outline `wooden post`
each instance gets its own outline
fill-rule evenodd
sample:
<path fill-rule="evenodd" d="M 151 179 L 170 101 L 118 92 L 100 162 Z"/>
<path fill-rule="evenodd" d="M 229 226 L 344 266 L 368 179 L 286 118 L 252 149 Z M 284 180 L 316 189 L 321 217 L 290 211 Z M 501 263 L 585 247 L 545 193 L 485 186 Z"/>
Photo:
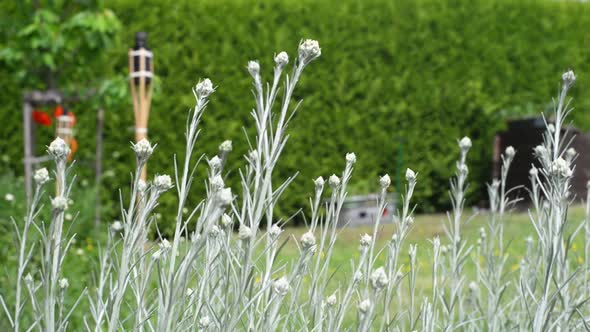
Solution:
<path fill-rule="evenodd" d="M 98 110 L 97 117 L 97 127 L 96 148 L 95 171 L 95 225 L 97 226 L 100 224 L 101 210 L 100 189 L 101 187 L 102 173 L 102 153 L 103 133 L 104 111 L 102 108 Z"/>
<path fill-rule="evenodd" d="M 25 182 L 25 186 L 27 202 L 27 205 L 30 205 L 31 201 L 32 191 L 32 162 L 33 155 L 31 138 L 32 140 L 32 135 L 31 116 L 32 106 L 25 96 L 23 104 L 23 112 L 24 134 L 24 160 Z"/>

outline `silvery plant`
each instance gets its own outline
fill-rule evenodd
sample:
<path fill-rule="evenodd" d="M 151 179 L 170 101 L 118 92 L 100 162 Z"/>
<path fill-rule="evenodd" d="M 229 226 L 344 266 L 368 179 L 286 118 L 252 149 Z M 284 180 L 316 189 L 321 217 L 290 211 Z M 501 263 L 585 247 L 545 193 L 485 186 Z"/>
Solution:
<path fill-rule="evenodd" d="M 274 216 L 275 207 L 293 177 L 278 181 L 273 173 L 288 139 L 287 128 L 300 104 L 291 102 L 294 90 L 305 68 L 322 54 L 317 40 L 303 40 L 293 61 L 285 51 L 275 55 L 271 81 L 264 83 L 260 63 L 251 61 L 245 66 L 253 81 L 254 106 L 250 114 L 257 132 L 247 140 L 246 166 L 239 171 L 240 187 L 226 187 L 224 167 L 233 146 L 230 141 L 223 142 L 215 156 L 195 157 L 200 122 L 216 88 L 210 79 L 200 80 L 193 90 L 196 104 L 187 117 L 185 154 L 174 158 L 174 175 L 157 174 L 149 183 L 141 180 L 142 170 L 157 147 L 145 139 L 131 145 L 137 159 L 129 196 L 121 200 L 121 220 L 109 225 L 107 242 L 101 245 L 95 281 L 80 294 L 67 294 L 70 281 L 62 263 L 74 238 L 64 230 L 64 214 L 70 204 L 70 188 L 74 178 L 66 164 L 69 148 L 59 137 L 49 145 L 48 152 L 54 160 L 57 191 L 50 201 L 51 219 L 47 224 L 39 218 L 44 189 L 51 176 L 45 168 L 35 172 L 35 192 L 23 223 L 14 223 L 18 247 L 18 263 L 14 303 L 0 302 L 14 331 L 67 331 L 72 313 L 86 300 L 89 308 L 82 325 L 89 331 L 470 331 L 577 331 L 590 328 L 590 199 L 587 198 L 586 217 L 578 224 L 567 217 L 572 198 L 570 189 L 576 155 L 563 125 L 571 109 L 565 95 L 576 81 L 573 71 L 562 75 L 562 89 L 555 106 L 554 122 L 547 122 L 543 143 L 533 150 L 539 164 L 530 169 L 530 219 L 536 234 L 523 240 L 527 249 L 516 271 L 510 271 L 504 223 L 512 205 L 518 200 L 506 185 L 510 167 L 517 151 L 509 146 L 502 155 L 501 176 L 488 184 L 489 210 L 476 238 L 464 237 L 464 226 L 473 220 L 465 208 L 469 174 L 468 154 L 473 142 L 467 137 L 458 140 L 458 159 L 449 190 L 452 209 L 443 223 L 445 236 L 432 238 L 430 247 L 420 248 L 407 240 L 414 225 L 413 193 L 418 183 L 418 173 L 407 168 L 405 189 L 387 234 L 383 234 L 384 213 L 377 214 L 370 232 L 359 235 L 358 252 L 347 267 L 335 267 L 332 258 L 339 231 L 337 226 L 357 159 L 354 153 L 345 154 L 342 170 L 310 180 L 310 212 L 306 229 L 299 238 L 290 238 L 282 234 L 286 221 Z M 161 195 L 177 195 L 174 233 L 168 238 L 150 236 L 149 229 L 158 229 L 154 211 Z M 208 164 L 206 194 L 195 207 L 186 205 L 200 160 Z M 391 179 L 386 173 L 375 181 L 378 209 L 385 212 Z M 572 240 L 584 237 L 583 259 L 579 263 L 571 255 Z M 286 261 L 276 258 L 288 240 L 297 247 L 297 255 Z M 417 280 L 422 272 L 431 278 L 427 289 L 420 289 Z M 34 273 L 30 263 L 33 255 L 41 255 L 41 269 Z M 427 262 L 419 262 L 419 250 L 432 258 Z M 474 265 L 475 274 L 465 273 L 468 265 Z M 377 238 L 387 238 L 384 246 L 378 246 Z"/>

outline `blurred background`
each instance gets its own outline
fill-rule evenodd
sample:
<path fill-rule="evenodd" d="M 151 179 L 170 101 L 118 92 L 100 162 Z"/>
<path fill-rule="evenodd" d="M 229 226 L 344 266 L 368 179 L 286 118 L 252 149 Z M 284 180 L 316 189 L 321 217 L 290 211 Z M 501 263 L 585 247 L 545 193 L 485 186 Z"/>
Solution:
<path fill-rule="evenodd" d="M 377 191 L 379 175 L 389 173 L 393 181 L 392 192 L 400 190 L 406 166 L 420 173 L 415 196 L 419 212 L 442 212 L 450 206 L 447 190 L 458 154 L 457 139 L 467 135 L 474 140 L 468 163 L 470 167 L 470 205 L 479 205 L 485 201 L 485 184 L 493 178 L 495 135 L 506 130 L 508 121 L 533 118 L 552 108 L 552 99 L 558 92 L 561 73 L 570 68 L 579 76 L 572 94 L 574 101 L 573 125 L 583 133 L 590 129 L 590 94 L 586 90 L 590 68 L 590 5 L 576 1 L 533 0 L 375 0 L 353 1 L 331 0 L 222 0 L 132 1 L 128 0 L 84 1 L 4 1 L 0 3 L 0 114 L 2 137 L 0 141 L 0 201 L 2 223 L 9 230 L 8 212 L 24 211 L 23 170 L 23 96 L 30 91 L 58 90 L 65 97 L 61 103 L 35 107 L 34 154 L 42 155 L 46 146 L 55 136 L 55 114 L 60 108 L 75 115 L 74 135 L 77 144 L 75 173 L 79 175 L 75 188 L 75 205 L 81 225 L 94 224 L 94 201 L 98 192 L 102 203 L 100 221 L 111 222 L 119 216 L 119 188 L 124 196 L 129 186 L 134 159 L 129 143 L 134 140 L 134 118 L 128 81 L 128 54 L 137 31 L 146 31 L 154 63 L 153 97 L 149 121 L 149 139 L 159 145 L 148 166 L 150 177 L 157 173 L 173 173 L 173 156 L 184 152 L 184 125 L 188 110 L 195 105 L 191 89 L 200 78 L 209 77 L 218 88 L 204 116 L 196 153 L 214 156 L 222 140 L 232 140 L 234 149 L 228 160 L 228 184 L 237 192 L 240 168 L 248 148 L 242 128 L 252 135 L 254 128 L 249 112 L 254 106 L 246 61 L 259 59 L 263 79 L 271 79 L 274 54 L 284 50 L 294 59 L 300 39 L 310 38 L 319 40 L 323 55 L 307 68 L 294 96 L 304 100 L 290 127 L 290 138 L 277 169 L 278 181 L 300 172 L 279 203 L 278 217 L 288 218 L 301 209 L 307 213 L 314 178 L 342 172 L 345 152 L 355 152 L 358 158 L 349 193 L 357 196 Z M 164 195 L 158 211 L 160 229 L 165 233 L 171 231 L 175 200 L 173 192 Z M 104 110 L 101 183 L 96 189 L 95 169 L 97 154 L 97 110 Z M 201 167 L 193 189 L 193 206 L 203 196 L 205 167 Z M 297 213 L 291 224 L 302 223 L 304 217 Z M 530 158 L 532 151 L 519 151 L 521 157 Z M 91 227 L 82 228 L 82 240 Z"/>

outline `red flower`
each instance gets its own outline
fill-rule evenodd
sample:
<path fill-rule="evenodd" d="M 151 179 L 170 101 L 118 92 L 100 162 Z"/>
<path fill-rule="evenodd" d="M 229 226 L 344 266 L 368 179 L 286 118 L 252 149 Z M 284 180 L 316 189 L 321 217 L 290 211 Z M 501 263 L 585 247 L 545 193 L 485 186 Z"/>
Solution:
<path fill-rule="evenodd" d="M 35 122 L 43 126 L 49 126 L 52 124 L 52 120 L 50 116 L 46 113 L 42 111 L 36 110 L 35 109 L 32 113 L 32 117 Z"/>

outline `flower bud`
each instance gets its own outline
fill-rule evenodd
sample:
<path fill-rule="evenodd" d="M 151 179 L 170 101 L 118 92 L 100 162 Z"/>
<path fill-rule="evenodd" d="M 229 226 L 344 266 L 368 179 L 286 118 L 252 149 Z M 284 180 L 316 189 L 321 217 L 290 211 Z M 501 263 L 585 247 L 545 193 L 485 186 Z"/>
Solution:
<path fill-rule="evenodd" d="M 365 247 L 365 248 L 370 246 L 372 241 L 372 237 L 369 235 L 365 233 L 365 234 L 361 236 L 360 243 L 361 247 Z"/>
<path fill-rule="evenodd" d="M 505 154 L 508 159 L 512 159 L 515 155 L 516 151 L 513 146 L 508 146 L 505 150 Z"/>
<path fill-rule="evenodd" d="M 334 189 L 338 188 L 339 187 L 341 182 L 339 177 L 334 174 L 330 176 L 328 181 L 331 188 Z"/>
<path fill-rule="evenodd" d="M 65 289 L 69 287 L 69 282 L 67 278 L 63 278 L 59 280 L 59 286 L 61 289 Z"/>
<path fill-rule="evenodd" d="M 48 148 L 48 151 L 51 156 L 57 161 L 63 161 L 69 155 L 70 151 L 69 147 L 63 139 L 59 137 L 56 138 L 56 139 L 51 142 Z"/>
<path fill-rule="evenodd" d="M 414 171 L 407 167 L 405 175 L 407 181 L 411 183 L 415 181 L 416 179 L 416 175 Z"/>
<path fill-rule="evenodd" d="M 230 227 L 233 223 L 233 222 L 230 216 L 224 213 L 221 218 L 221 223 L 223 227 Z"/>
<path fill-rule="evenodd" d="M 217 197 L 220 203 L 225 206 L 230 205 L 233 200 L 233 195 L 231 191 L 231 188 L 224 188 L 220 190 L 219 190 L 217 194 Z"/>
<path fill-rule="evenodd" d="M 247 67 L 247 69 L 250 74 L 253 78 L 257 79 L 259 78 L 260 66 L 258 62 L 256 61 L 249 61 Z"/>
<path fill-rule="evenodd" d="M 320 176 L 314 180 L 315 187 L 317 191 L 321 191 L 323 188 L 325 182 L 323 178 L 323 177 Z"/>
<path fill-rule="evenodd" d="M 306 64 L 312 61 L 317 58 L 321 55 L 321 50 L 319 44 L 316 40 L 307 39 L 302 42 L 299 46 L 298 52 L 299 54 L 299 61 Z"/>
<path fill-rule="evenodd" d="M 379 178 L 379 183 L 381 187 L 381 188 L 385 189 L 389 187 L 391 183 L 391 180 L 388 174 L 386 174 Z"/>
<path fill-rule="evenodd" d="M 470 138 L 466 136 L 459 141 L 459 145 L 460 149 L 464 152 L 467 152 L 472 146 L 472 142 Z"/>
<path fill-rule="evenodd" d="M 356 162 L 356 155 L 353 153 L 347 153 L 346 156 L 346 160 L 347 164 L 355 164 Z"/>
<path fill-rule="evenodd" d="M 371 306 L 371 302 L 369 299 L 365 299 L 365 300 L 359 303 L 358 308 L 359 312 L 363 314 L 367 313 L 370 310 Z"/>
<path fill-rule="evenodd" d="M 42 185 L 48 181 L 49 181 L 49 174 L 47 169 L 46 168 L 43 168 L 36 170 L 34 176 L 34 180 L 37 184 L 38 185 Z"/>
<path fill-rule="evenodd" d="M 62 196 L 57 196 L 51 200 L 51 203 L 54 210 L 59 211 L 63 211 L 67 210 L 68 206 L 68 202 L 66 198 Z"/>
<path fill-rule="evenodd" d="M 158 192 L 163 192 L 173 187 L 171 177 L 168 175 L 157 175 L 154 179 L 154 186 Z"/>
<path fill-rule="evenodd" d="M 269 236 L 273 239 L 274 239 L 278 238 L 283 231 L 278 225 L 274 224 L 275 225 L 272 225 L 269 231 Z"/>
<path fill-rule="evenodd" d="M 571 70 L 569 70 L 562 75 L 562 79 L 564 87 L 564 88 L 568 89 L 573 86 L 576 80 L 576 77 L 573 71 Z"/>
<path fill-rule="evenodd" d="M 300 240 L 303 248 L 305 250 L 309 250 L 314 248 L 316 243 L 315 237 L 313 233 L 310 230 L 302 235 Z"/>
<path fill-rule="evenodd" d="M 290 288 L 289 282 L 286 277 L 282 277 L 273 282 L 273 291 L 280 296 L 285 296 L 288 292 Z"/>
<path fill-rule="evenodd" d="M 154 148 L 152 146 L 149 141 L 144 138 L 137 142 L 138 143 L 132 145 L 132 147 L 136 155 L 137 160 L 140 164 L 144 162 L 150 157 L 153 152 Z"/>
<path fill-rule="evenodd" d="M 252 230 L 247 226 L 243 224 L 240 224 L 239 230 L 238 233 L 238 238 L 243 241 L 246 241 L 250 239 L 253 235 Z"/>
<path fill-rule="evenodd" d="M 231 152 L 233 148 L 231 140 L 226 140 L 220 144 L 219 149 L 221 151 L 226 153 Z"/>
<path fill-rule="evenodd" d="M 327 305 L 331 307 L 335 306 L 337 302 L 337 298 L 335 293 L 333 293 L 333 294 L 327 297 L 326 301 Z"/>
<path fill-rule="evenodd" d="M 283 51 L 284 52 L 281 52 L 274 57 L 275 64 L 278 68 L 282 68 L 286 66 L 288 64 L 289 60 L 288 54 L 287 53 Z"/>
<path fill-rule="evenodd" d="M 381 289 L 387 286 L 387 285 L 389 281 L 383 267 L 380 267 L 374 271 L 371 275 L 371 281 L 373 288 L 377 289 Z"/>
<path fill-rule="evenodd" d="M 214 89 L 211 80 L 207 78 L 197 83 L 197 84 L 194 90 L 195 95 L 196 94 L 197 98 L 202 99 L 207 98 L 210 94 L 214 92 Z"/>

